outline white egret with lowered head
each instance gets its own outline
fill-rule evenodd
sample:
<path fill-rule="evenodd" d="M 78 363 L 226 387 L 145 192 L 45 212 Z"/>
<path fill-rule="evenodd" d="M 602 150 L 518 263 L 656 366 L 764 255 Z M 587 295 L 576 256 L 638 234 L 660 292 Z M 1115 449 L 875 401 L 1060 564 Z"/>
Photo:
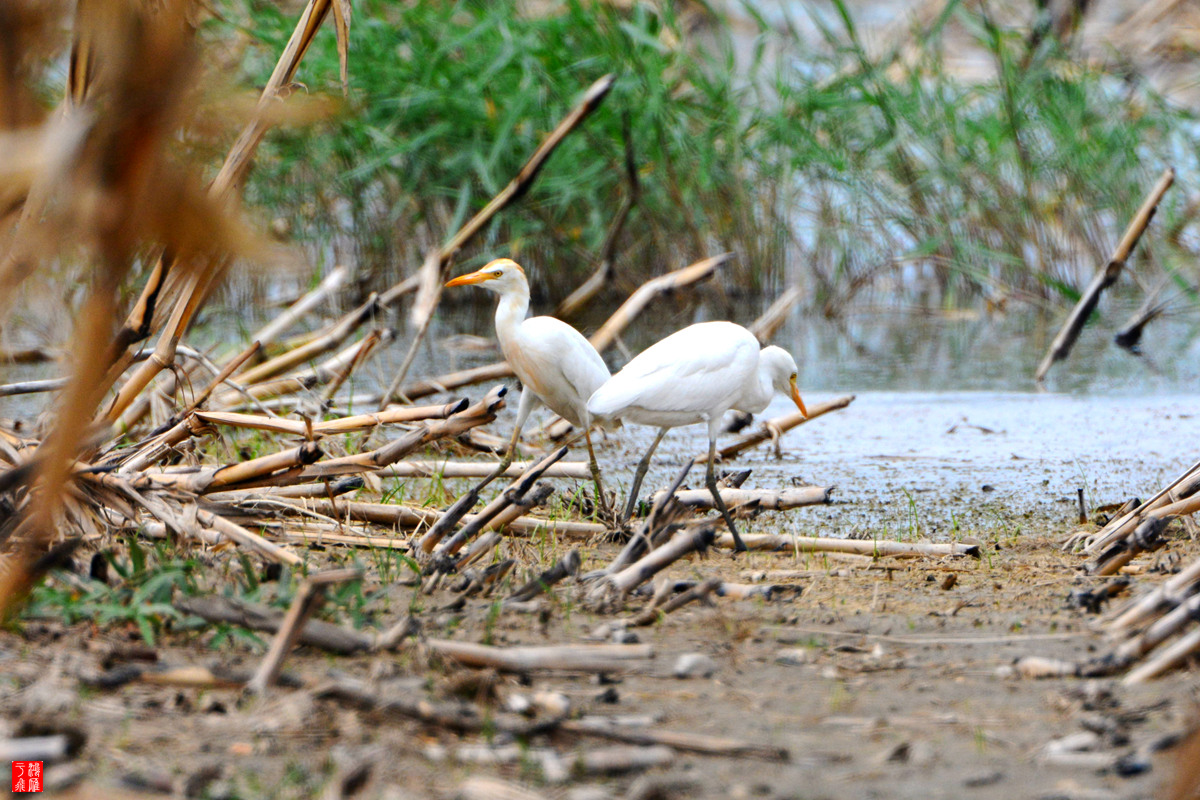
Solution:
<path fill-rule="evenodd" d="M 643 478 L 655 450 L 669 428 L 707 422 L 710 448 L 705 482 L 732 535 L 738 552 L 746 549 L 715 483 L 714 468 L 717 438 L 724 413 L 732 409 L 758 414 L 765 409 L 776 392 L 790 396 L 802 413 L 808 414 L 796 387 L 797 367 L 791 355 L 777 346 L 762 348 L 750 330 L 730 322 L 718 321 L 691 325 L 647 348 L 592 394 L 586 406 L 590 416 L 600 423 L 628 422 L 659 427 L 659 433 L 638 465 L 623 516 L 626 520 L 632 513 Z"/>
<path fill-rule="evenodd" d="M 545 316 L 527 318 L 530 298 L 529 285 L 523 269 L 511 259 L 501 258 L 490 262 L 480 269 L 447 282 L 445 286 L 478 285 L 500 295 L 495 317 L 496 332 L 503 356 L 523 385 L 516 422 L 508 450 L 497 472 L 502 473 L 512 462 L 521 430 L 528 417 L 540 401 L 552 411 L 584 431 L 598 503 L 604 503 L 599 470 L 590 437 L 592 418 L 587 409 L 588 399 L 611 375 L 600 355 L 587 339 L 573 327 L 553 317 Z"/>

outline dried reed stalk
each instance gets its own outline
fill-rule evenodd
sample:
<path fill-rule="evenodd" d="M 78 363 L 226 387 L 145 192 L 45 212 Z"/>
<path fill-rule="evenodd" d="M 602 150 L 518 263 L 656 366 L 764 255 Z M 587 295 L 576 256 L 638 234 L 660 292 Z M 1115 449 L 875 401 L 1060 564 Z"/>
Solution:
<path fill-rule="evenodd" d="M 310 431 L 314 435 L 333 435 L 364 430 L 383 425 L 447 418 L 466 409 L 469 403 L 466 397 L 443 405 L 415 407 L 409 406 L 389 408 L 383 411 L 311 423 L 298 420 L 290 420 L 229 412 L 196 412 L 196 417 L 206 423 L 298 435 L 308 435 Z"/>
<path fill-rule="evenodd" d="M 173 252 L 158 259 L 145 288 L 116 340 L 124 346 L 148 337 L 167 277 L 180 262 L 189 267 L 179 295 L 156 345 L 153 357 L 146 361 L 123 385 L 103 418 L 109 424 L 115 423 L 161 370 L 169 368 L 173 364 L 177 347 L 197 311 L 228 266 L 228 258 L 215 259 L 203 266 L 179 260 Z M 209 188 L 210 196 L 217 202 L 225 204 L 241 183 L 265 134 L 278 116 L 274 106 L 284 97 L 307 50 L 332 5 L 331 0 L 310 0 L 302 12 L 295 28 L 261 94 L 254 117 L 242 130 Z M 346 37 L 349 33 L 338 28 L 339 37 Z"/>
<path fill-rule="evenodd" d="M 258 669 L 245 688 L 252 694 L 261 694 L 276 682 L 284 660 L 300 639 L 302 631 L 309 619 L 323 603 L 325 589 L 329 584 L 362 579 L 362 571 L 358 569 L 337 569 L 312 574 L 300 584 L 291 605 Z"/>
<path fill-rule="evenodd" d="M 652 645 L 643 644 L 627 645 L 605 644 L 546 646 L 497 647 L 458 641 L 429 640 L 424 643 L 429 652 L 455 661 L 466 666 L 478 668 L 492 668 L 500 671 L 521 673 L 542 670 L 555 670 L 575 672 L 616 672 L 637 668 L 640 662 L 654 657 Z"/>
<path fill-rule="evenodd" d="M 690 554 L 706 550 L 714 541 L 715 529 L 709 524 L 697 529 L 681 531 L 665 544 L 651 551 L 636 562 L 613 574 L 602 573 L 592 580 L 585 599 L 590 608 L 601 611 L 615 610 L 630 592 L 676 561 Z"/>
<path fill-rule="evenodd" d="M 629 189 L 610 226 L 597 258 L 598 266 L 586 280 L 557 306 L 552 315 L 561 319 L 567 319 L 575 315 L 597 295 L 612 280 L 615 250 L 618 239 L 640 195 L 640 186 L 634 154 L 629 114 L 623 114 L 624 162 Z"/>
<path fill-rule="evenodd" d="M 361 325 L 376 313 L 376 295 L 372 295 L 363 304 L 315 338 L 304 345 L 288 351 L 238 374 L 238 381 L 246 385 L 258 383 L 281 374 L 297 366 L 333 350 L 344 343 Z"/>
<path fill-rule="evenodd" d="M 980 546 L 955 543 L 914 543 L 885 540 L 859 540 L 767 534 L 750 534 L 742 537 L 748 549 L 777 551 L 850 553 L 879 557 L 891 556 L 904 557 L 933 556 L 968 556 L 978 558 L 980 554 Z M 720 547 L 733 548 L 733 538 L 729 533 L 718 535 L 714 543 Z"/>
<path fill-rule="evenodd" d="M 273 346 L 279 337 L 298 323 L 310 311 L 327 300 L 331 296 L 345 283 L 351 273 L 346 266 L 338 266 L 322 279 L 319 285 L 299 299 L 250 338 L 260 343 L 265 351 Z"/>
<path fill-rule="evenodd" d="M 799 286 L 791 286 L 782 293 L 748 328 L 764 347 L 769 344 L 778 330 L 787 320 L 792 310 L 804 296 L 804 290 Z"/>
<path fill-rule="evenodd" d="M 635 626 L 645 626 L 654 624 L 673 611 L 697 600 L 707 601 L 709 595 L 718 590 L 722 583 L 721 578 L 711 577 L 704 581 L 677 595 L 662 605 L 653 604 L 643 610 L 631 620 L 629 624 Z"/>
<path fill-rule="evenodd" d="M 418 552 L 448 555 L 455 553 L 468 540 L 482 529 L 489 522 L 510 506 L 516 504 L 530 489 L 548 467 L 565 456 L 567 448 L 561 447 L 532 466 L 477 514 L 475 519 L 469 522 L 451 537 L 440 544 L 434 552 L 433 548 L 439 543 L 438 526 L 432 527 L 426 536 L 422 538 Z"/>
<path fill-rule="evenodd" d="M 578 551 L 573 548 L 553 566 L 531 579 L 525 584 L 508 596 L 507 601 L 520 602 L 529 600 L 546 591 L 551 587 L 568 576 L 576 575 L 580 568 L 582 559 Z"/>
<path fill-rule="evenodd" d="M 637 729 L 609 724 L 602 720 L 565 720 L 558 726 L 559 730 L 580 735 L 596 736 L 617 741 L 644 745 L 661 744 L 680 750 L 711 755 L 753 758 L 770 761 L 789 761 L 789 754 L 785 748 L 756 744 L 734 739 L 688 732 L 667 731 L 655 729 Z"/>
<path fill-rule="evenodd" d="M 293 502 L 298 512 L 307 509 L 329 516 L 338 515 L 342 518 L 356 520 L 395 529 L 422 529 L 435 523 L 446 513 L 437 509 L 388 504 L 340 501 L 335 505 L 322 497 Z M 573 520 L 564 520 L 527 516 L 519 516 L 507 522 L 507 529 L 512 533 L 526 535 L 541 531 L 570 538 L 589 539 L 605 533 L 608 529 L 604 524 Z M 494 529 L 505 517 L 499 514 L 483 530 Z M 473 513 L 461 517 L 461 522 L 468 523 L 477 518 Z M 275 506 L 276 511 L 284 511 L 283 506 Z M 246 502 L 253 503 L 255 499 L 249 498 Z M 306 537 L 311 541 L 317 537 Z"/>
<path fill-rule="evenodd" d="M 743 489 L 723 488 L 719 490 L 722 499 L 731 510 L 735 507 L 754 503 L 756 508 L 770 510 L 786 510 L 800 507 L 830 503 L 833 487 L 805 486 L 777 490 L 765 489 Z M 685 507 L 709 509 L 714 507 L 713 495 L 706 489 L 676 491 L 675 501 Z M 651 499 L 656 501 L 662 493 L 656 492 Z"/>
<path fill-rule="evenodd" d="M 1174 181 L 1175 173 L 1173 168 L 1167 168 L 1149 193 L 1129 224 L 1123 236 L 1104 268 L 1096 273 L 1050 346 L 1035 374 L 1036 382 L 1041 383 L 1054 363 L 1067 357 L 1086 322 L 1096 307 L 1103 291 L 1116 281 L 1145 230 L 1153 217 L 1162 198 Z"/>
<path fill-rule="evenodd" d="M 601 103 L 612 87 L 615 77 L 610 74 L 602 77 L 588 88 L 579 102 L 543 141 L 511 181 L 482 209 L 477 213 L 444 245 L 431 251 L 421 267 L 419 289 L 411 313 L 411 320 L 417 329 L 403 362 L 383 397 L 380 407 L 386 407 L 396 395 L 397 390 L 406 376 L 438 304 L 448 271 L 459 250 L 488 224 L 494 216 L 527 192 L 547 160 L 563 139 L 579 126 Z"/>
<path fill-rule="evenodd" d="M 703 259 L 688 266 L 651 279 L 642 284 L 589 339 L 598 352 L 603 352 L 612 345 L 620 334 L 658 295 L 685 287 L 710 278 L 715 271 L 733 258 L 733 253 L 725 253 L 720 255 Z"/>
<path fill-rule="evenodd" d="M 381 477 L 398 477 L 403 478 L 426 477 L 455 478 L 484 478 L 495 472 L 495 464 L 475 461 L 469 462 L 447 462 L 408 460 L 390 466 L 375 473 Z M 571 478 L 581 480 L 590 479 L 591 475 L 587 462 L 560 462 L 548 467 L 542 476 L 549 478 Z M 498 477 L 519 477 L 536 462 L 519 461 L 512 464 Z"/>
<path fill-rule="evenodd" d="M 301 627 L 297 642 L 338 654 L 349 655 L 366 652 L 378 652 L 394 649 L 409 635 L 415 632 L 415 621 L 407 616 L 400 623 L 377 635 L 367 633 L 320 620 L 310 619 Z M 261 632 L 276 633 L 280 631 L 284 616 L 271 607 L 236 598 L 217 595 L 195 597 L 181 597 L 172 602 L 174 607 L 186 614 L 193 615 L 211 623 L 230 624 Z"/>
<path fill-rule="evenodd" d="M 1147 501 L 1130 509 L 1116 517 L 1095 534 L 1089 538 L 1082 548 L 1084 552 L 1093 553 L 1109 548 L 1120 539 L 1132 533 L 1148 514 L 1159 509 L 1175 500 L 1194 494 L 1200 487 L 1200 461 L 1197 461 Z"/>
<path fill-rule="evenodd" d="M 768 440 L 777 442 L 783 434 L 794 428 L 812 421 L 828 413 L 845 408 L 856 399 L 854 395 L 846 395 L 827 402 L 815 404 L 809 407 L 807 417 L 797 411 L 764 422 L 758 430 L 724 447 L 718 449 L 717 453 L 719 460 L 727 460 Z M 709 453 L 705 452 L 693 458 L 696 464 L 706 464 Z"/>

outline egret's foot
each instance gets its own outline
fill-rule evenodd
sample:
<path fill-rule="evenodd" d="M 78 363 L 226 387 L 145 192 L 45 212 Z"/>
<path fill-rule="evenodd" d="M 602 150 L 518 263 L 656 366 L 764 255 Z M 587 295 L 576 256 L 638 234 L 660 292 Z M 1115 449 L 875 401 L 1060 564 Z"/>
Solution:
<path fill-rule="evenodd" d="M 627 520 L 622 519 L 615 506 L 615 494 L 611 495 L 605 493 L 599 488 L 599 500 L 596 505 L 596 518 L 607 527 L 613 530 L 620 530 L 626 526 Z"/>

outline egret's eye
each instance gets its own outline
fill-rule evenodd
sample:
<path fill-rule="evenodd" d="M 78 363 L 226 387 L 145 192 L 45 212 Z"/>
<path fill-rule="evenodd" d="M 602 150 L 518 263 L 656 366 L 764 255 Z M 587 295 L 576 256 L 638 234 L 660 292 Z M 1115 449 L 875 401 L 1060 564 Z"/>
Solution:
<path fill-rule="evenodd" d="M 494 277 L 500 277 L 503 273 L 499 270 L 495 270 L 490 274 Z"/>
<path fill-rule="evenodd" d="M 793 372 L 790 377 L 790 380 L 794 380 L 793 381 L 797 379 L 797 373 Z"/>

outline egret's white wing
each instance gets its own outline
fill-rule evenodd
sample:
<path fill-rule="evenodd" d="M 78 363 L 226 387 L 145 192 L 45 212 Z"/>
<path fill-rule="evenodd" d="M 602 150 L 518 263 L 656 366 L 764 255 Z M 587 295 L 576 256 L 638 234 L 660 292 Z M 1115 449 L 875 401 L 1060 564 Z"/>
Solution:
<path fill-rule="evenodd" d="M 588 397 L 609 378 L 609 372 L 598 352 L 577 330 L 562 321 L 549 317 L 536 317 L 524 321 L 519 327 L 516 345 L 506 357 L 524 385 L 534 392 L 551 410 L 577 425 L 582 421 Z"/>
<path fill-rule="evenodd" d="M 693 325 L 667 337 L 641 353 L 593 394 L 589 402 L 589 410 L 598 417 L 620 416 L 624 411 L 635 409 L 651 412 L 673 412 L 698 418 L 729 408 L 741 394 L 747 381 L 756 379 L 759 344 L 747 330 L 731 323 L 713 322 Z"/>

